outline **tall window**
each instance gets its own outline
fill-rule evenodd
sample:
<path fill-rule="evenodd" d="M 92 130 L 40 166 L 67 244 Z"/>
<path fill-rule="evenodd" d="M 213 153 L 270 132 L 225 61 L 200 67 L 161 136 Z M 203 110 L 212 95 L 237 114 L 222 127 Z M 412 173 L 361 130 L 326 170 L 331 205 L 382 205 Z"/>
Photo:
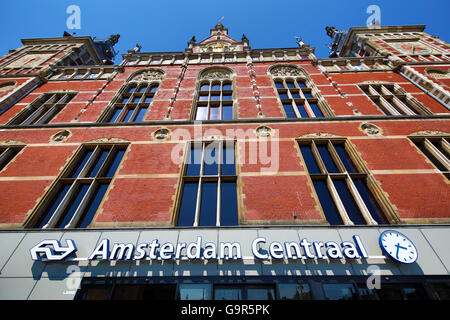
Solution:
<path fill-rule="evenodd" d="M 359 169 L 353 158 L 349 155 L 345 140 L 316 139 L 318 140 L 299 141 L 300 149 L 310 177 L 321 206 L 326 218 L 331 225 L 356 224 L 354 225 L 375 224 L 383 224 L 387 223 L 385 218 L 379 205 L 368 186 L 368 174 Z"/>
<path fill-rule="evenodd" d="M 142 70 L 131 76 L 129 80 L 123 85 L 118 94 L 113 100 L 111 105 L 107 109 L 100 119 L 101 122 L 109 122 L 113 123 L 124 122 L 139 122 L 143 121 L 146 114 L 150 108 L 153 100 L 161 81 L 164 77 L 164 72 L 158 69 Z"/>
<path fill-rule="evenodd" d="M 450 137 L 428 136 L 426 137 L 409 137 L 414 143 L 429 160 L 449 179 L 450 177 Z"/>
<path fill-rule="evenodd" d="M 24 146 L 0 146 L 0 171 L 18 154 L 23 147 Z"/>
<path fill-rule="evenodd" d="M 177 222 L 178 226 L 227 226 L 238 225 L 237 180 L 235 158 L 235 147 L 233 141 L 216 141 L 212 142 L 204 142 L 192 143 L 189 147 L 184 172 L 182 189 Z"/>
<path fill-rule="evenodd" d="M 275 86 L 282 104 L 283 105 L 283 109 L 287 118 L 318 118 L 334 116 L 334 114 L 326 103 L 320 99 L 320 95 L 317 90 L 314 90 L 314 85 L 305 71 L 294 66 L 281 65 L 273 67 L 269 70 L 274 80 Z"/>
<path fill-rule="evenodd" d="M 433 114 L 428 109 L 418 102 L 408 97 L 405 90 L 394 84 L 361 84 L 359 86 L 364 93 L 376 104 L 381 111 L 387 115 L 420 115 Z"/>
<path fill-rule="evenodd" d="M 11 125 L 38 125 L 45 124 L 49 122 L 72 100 L 76 93 L 72 92 L 61 92 L 59 93 L 46 93 L 38 98 L 25 108 L 7 124 Z"/>
<path fill-rule="evenodd" d="M 99 145 L 93 144 L 82 146 L 78 153 L 67 167 L 43 201 L 38 207 L 33 227 L 38 228 L 86 228 L 91 222 L 108 188 L 111 181 L 114 176 L 126 150 L 127 145 L 123 144 L 117 144 Z"/>
<path fill-rule="evenodd" d="M 232 77 L 232 73 L 227 69 L 210 69 L 200 74 L 200 81 L 196 99 L 195 120 L 233 120 L 233 100 Z"/>

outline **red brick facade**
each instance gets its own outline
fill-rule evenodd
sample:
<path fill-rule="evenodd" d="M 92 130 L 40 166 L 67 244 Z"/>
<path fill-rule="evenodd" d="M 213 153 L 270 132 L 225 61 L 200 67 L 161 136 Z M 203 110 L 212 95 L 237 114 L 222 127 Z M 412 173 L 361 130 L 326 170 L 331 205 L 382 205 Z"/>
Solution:
<path fill-rule="evenodd" d="M 305 58 L 302 51 L 295 58 L 273 59 L 273 61 L 244 60 L 253 53 L 241 51 L 234 62 L 153 64 L 132 65 L 131 60 L 140 53 L 124 55 L 125 62 L 113 68 L 112 76 L 102 79 L 56 80 L 46 64 L 39 66 L 43 83 L 7 108 L 0 114 L 0 147 L 19 144 L 25 147 L 0 171 L 0 226 L 4 228 L 31 227 L 28 223 L 38 213 L 37 208 L 54 182 L 67 166 L 81 145 L 99 139 L 104 143 L 111 141 L 125 141 L 129 146 L 89 227 L 174 226 L 179 206 L 183 165 L 173 159 L 174 150 L 182 150 L 174 159 L 182 159 L 187 141 L 205 136 L 225 136 L 236 141 L 239 221 L 240 225 L 289 224 L 327 224 L 298 144 L 301 139 L 307 137 L 343 139 L 357 151 L 355 155 L 367 169 L 378 185 L 395 218 L 385 213 L 390 223 L 448 223 L 450 219 L 450 203 L 449 180 L 415 145 L 410 136 L 435 136 L 448 138 L 450 133 L 449 108 L 403 75 L 382 56 L 381 69 L 346 72 L 331 72 L 323 67 L 325 62 L 332 64 L 331 60 L 317 60 L 312 52 Z M 288 65 L 301 67 L 308 75 L 315 87 L 315 96 L 329 106 L 334 117 L 302 119 L 287 119 L 270 70 L 274 65 Z M 159 69 L 165 73 L 143 122 L 124 124 L 98 123 L 101 117 L 131 75 L 142 69 Z M 200 72 L 210 67 L 226 67 L 233 71 L 233 121 L 203 121 L 200 133 L 192 117 L 195 108 Z M 359 86 L 363 84 L 394 83 L 405 91 L 409 97 L 421 103 L 431 113 L 411 116 L 387 116 Z M 46 124 L 22 127 L 8 123 L 44 93 L 73 91 L 77 94 Z M 270 127 L 274 144 L 269 144 L 269 151 L 278 161 L 275 168 L 260 159 L 252 162 L 250 146 L 260 139 L 255 130 L 262 125 Z M 450 64 L 448 60 L 428 65 L 407 65 L 447 91 L 449 87 L 448 71 Z M 8 63 L 15 59 L 14 55 L 1 59 L 0 82 L 17 81 L 17 87 L 29 78 L 22 77 L 14 78 L 6 76 Z M 152 134 L 160 128 L 170 129 L 170 136 L 159 141 Z M 53 135 L 65 130 L 70 133 L 64 141 L 54 141 Z M 427 71 L 431 68 L 447 71 L 433 79 Z M 377 133 L 367 133 L 363 127 L 367 122 L 377 127 Z M 439 42 L 444 58 L 450 50 L 450 45 Z M 175 135 L 181 131 L 191 134 L 187 139 Z M 64 56 L 63 52 L 51 58 L 51 63 Z M 93 69 L 96 65 L 73 67 L 80 69 Z M 244 136 L 229 136 L 230 133 L 245 132 Z M 11 93 L 9 88 L 0 98 Z M 15 76 L 24 71 L 16 70 Z"/>

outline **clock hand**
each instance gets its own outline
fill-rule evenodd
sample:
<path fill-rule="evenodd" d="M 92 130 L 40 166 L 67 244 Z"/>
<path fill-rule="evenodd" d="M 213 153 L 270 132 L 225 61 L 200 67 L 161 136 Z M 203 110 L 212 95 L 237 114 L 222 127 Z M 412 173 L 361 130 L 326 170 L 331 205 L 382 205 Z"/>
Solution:
<path fill-rule="evenodd" d="M 398 243 L 394 246 L 398 248 L 397 249 L 396 255 L 397 259 L 399 258 L 398 253 L 399 255 L 399 250 L 401 249 L 405 249 L 405 250 L 408 248 L 401 246 L 400 247 L 400 243 Z"/>

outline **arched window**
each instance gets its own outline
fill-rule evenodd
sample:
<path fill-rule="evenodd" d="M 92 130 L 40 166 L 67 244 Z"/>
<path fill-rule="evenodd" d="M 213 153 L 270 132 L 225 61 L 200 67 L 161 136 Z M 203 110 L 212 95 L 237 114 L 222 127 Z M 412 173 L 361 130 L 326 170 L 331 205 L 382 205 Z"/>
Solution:
<path fill-rule="evenodd" d="M 200 73 L 197 89 L 193 119 L 198 120 L 231 120 L 234 118 L 233 103 L 233 75 L 232 71 L 226 68 L 211 68 Z"/>
<path fill-rule="evenodd" d="M 115 123 L 120 122 L 140 122 L 144 120 L 145 115 L 150 108 L 153 99 L 160 84 L 164 77 L 164 71 L 157 69 L 145 69 L 132 74 L 119 91 L 118 95 L 113 99 L 112 103 L 98 121 Z"/>
<path fill-rule="evenodd" d="M 287 118 L 312 118 L 331 117 L 335 115 L 326 102 L 321 96 L 319 92 L 310 78 L 307 72 L 295 66 L 289 65 L 278 65 L 268 69 L 274 81 L 275 87 L 277 91 Z"/>

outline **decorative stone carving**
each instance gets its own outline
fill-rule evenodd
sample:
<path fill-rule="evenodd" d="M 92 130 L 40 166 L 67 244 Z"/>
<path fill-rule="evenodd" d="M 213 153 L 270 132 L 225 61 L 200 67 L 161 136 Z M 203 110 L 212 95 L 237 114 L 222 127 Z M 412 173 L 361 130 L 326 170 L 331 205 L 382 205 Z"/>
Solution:
<path fill-rule="evenodd" d="M 108 137 L 106 138 L 101 138 L 90 141 L 90 143 L 123 143 L 127 143 L 130 142 L 121 138 L 118 138 Z"/>
<path fill-rule="evenodd" d="M 446 79 L 450 78 L 450 72 L 445 70 L 439 69 L 428 69 L 425 71 L 428 76 L 435 79 Z"/>
<path fill-rule="evenodd" d="M 330 133 L 324 133 L 318 132 L 320 133 L 312 133 L 301 136 L 300 138 L 339 138 L 341 137 Z"/>
<path fill-rule="evenodd" d="M 442 131 L 424 130 L 426 131 L 421 131 L 415 132 L 411 134 L 409 135 L 411 136 L 450 136 L 450 133 L 440 132 Z"/>
<path fill-rule="evenodd" d="M 293 66 L 288 66 L 284 65 L 282 66 L 276 66 L 272 68 L 271 68 L 270 72 L 273 76 L 286 77 L 292 76 L 295 77 L 300 76 L 304 76 L 303 72 L 299 69 Z"/>
<path fill-rule="evenodd" d="M 217 53 L 222 52 L 230 52 L 235 51 L 235 47 L 231 46 L 225 42 L 221 41 L 217 41 L 208 45 L 208 46 L 201 49 L 202 52 L 213 52 Z"/>
<path fill-rule="evenodd" d="M 15 81 L 6 81 L 8 82 L 0 83 L 0 96 L 4 93 L 15 88 L 17 84 Z"/>
<path fill-rule="evenodd" d="M 26 144 L 20 141 L 14 140 L 0 140 L 0 146 L 9 146 L 20 145 L 24 145 Z"/>
<path fill-rule="evenodd" d="M 50 139 L 51 142 L 57 142 L 59 143 L 65 141 L 71 135 L 70 131 L 66 130 L 63 130 L 53 135 Z"/>
<path fill-rule="evenodd" d="M 363 123 L 361 126 L 362 131 L 368 135 L 381 135 L 381 131 L 380 128 L 373 124 L 369 123 Z"/>
<path fill-rule="evenodd" d="M 206 71 L 201 75 L 201 80 L 214 80 L 227 79 L 231 79 L 231 72 L 227 70 L 223 69 L 214 69 Z"/>
<path fill-rule="evenodd" d="M 262 137 L 270 137 L 272 134 L 272 129 L 269 127 L 263 125 L 256 128 L 256 132 L 257 136 Z"/>
<path fill-rule="evenodd" d="M 164 76 L 164 71 L 156 69 L 150 69 L 141 72 L 134 76 L 130 81 L 134 81 L 138 82 L 143 81 L 154 81 L 163 80 Z"/>
<path fill-rule="evenodd" d="M 154 139 L 159 140 L 163 140 L 167 139 L 170 135 L 170 130 L 166 128 L 161 128 L 157 130 L 152 134 L 152 135 Z"/>

